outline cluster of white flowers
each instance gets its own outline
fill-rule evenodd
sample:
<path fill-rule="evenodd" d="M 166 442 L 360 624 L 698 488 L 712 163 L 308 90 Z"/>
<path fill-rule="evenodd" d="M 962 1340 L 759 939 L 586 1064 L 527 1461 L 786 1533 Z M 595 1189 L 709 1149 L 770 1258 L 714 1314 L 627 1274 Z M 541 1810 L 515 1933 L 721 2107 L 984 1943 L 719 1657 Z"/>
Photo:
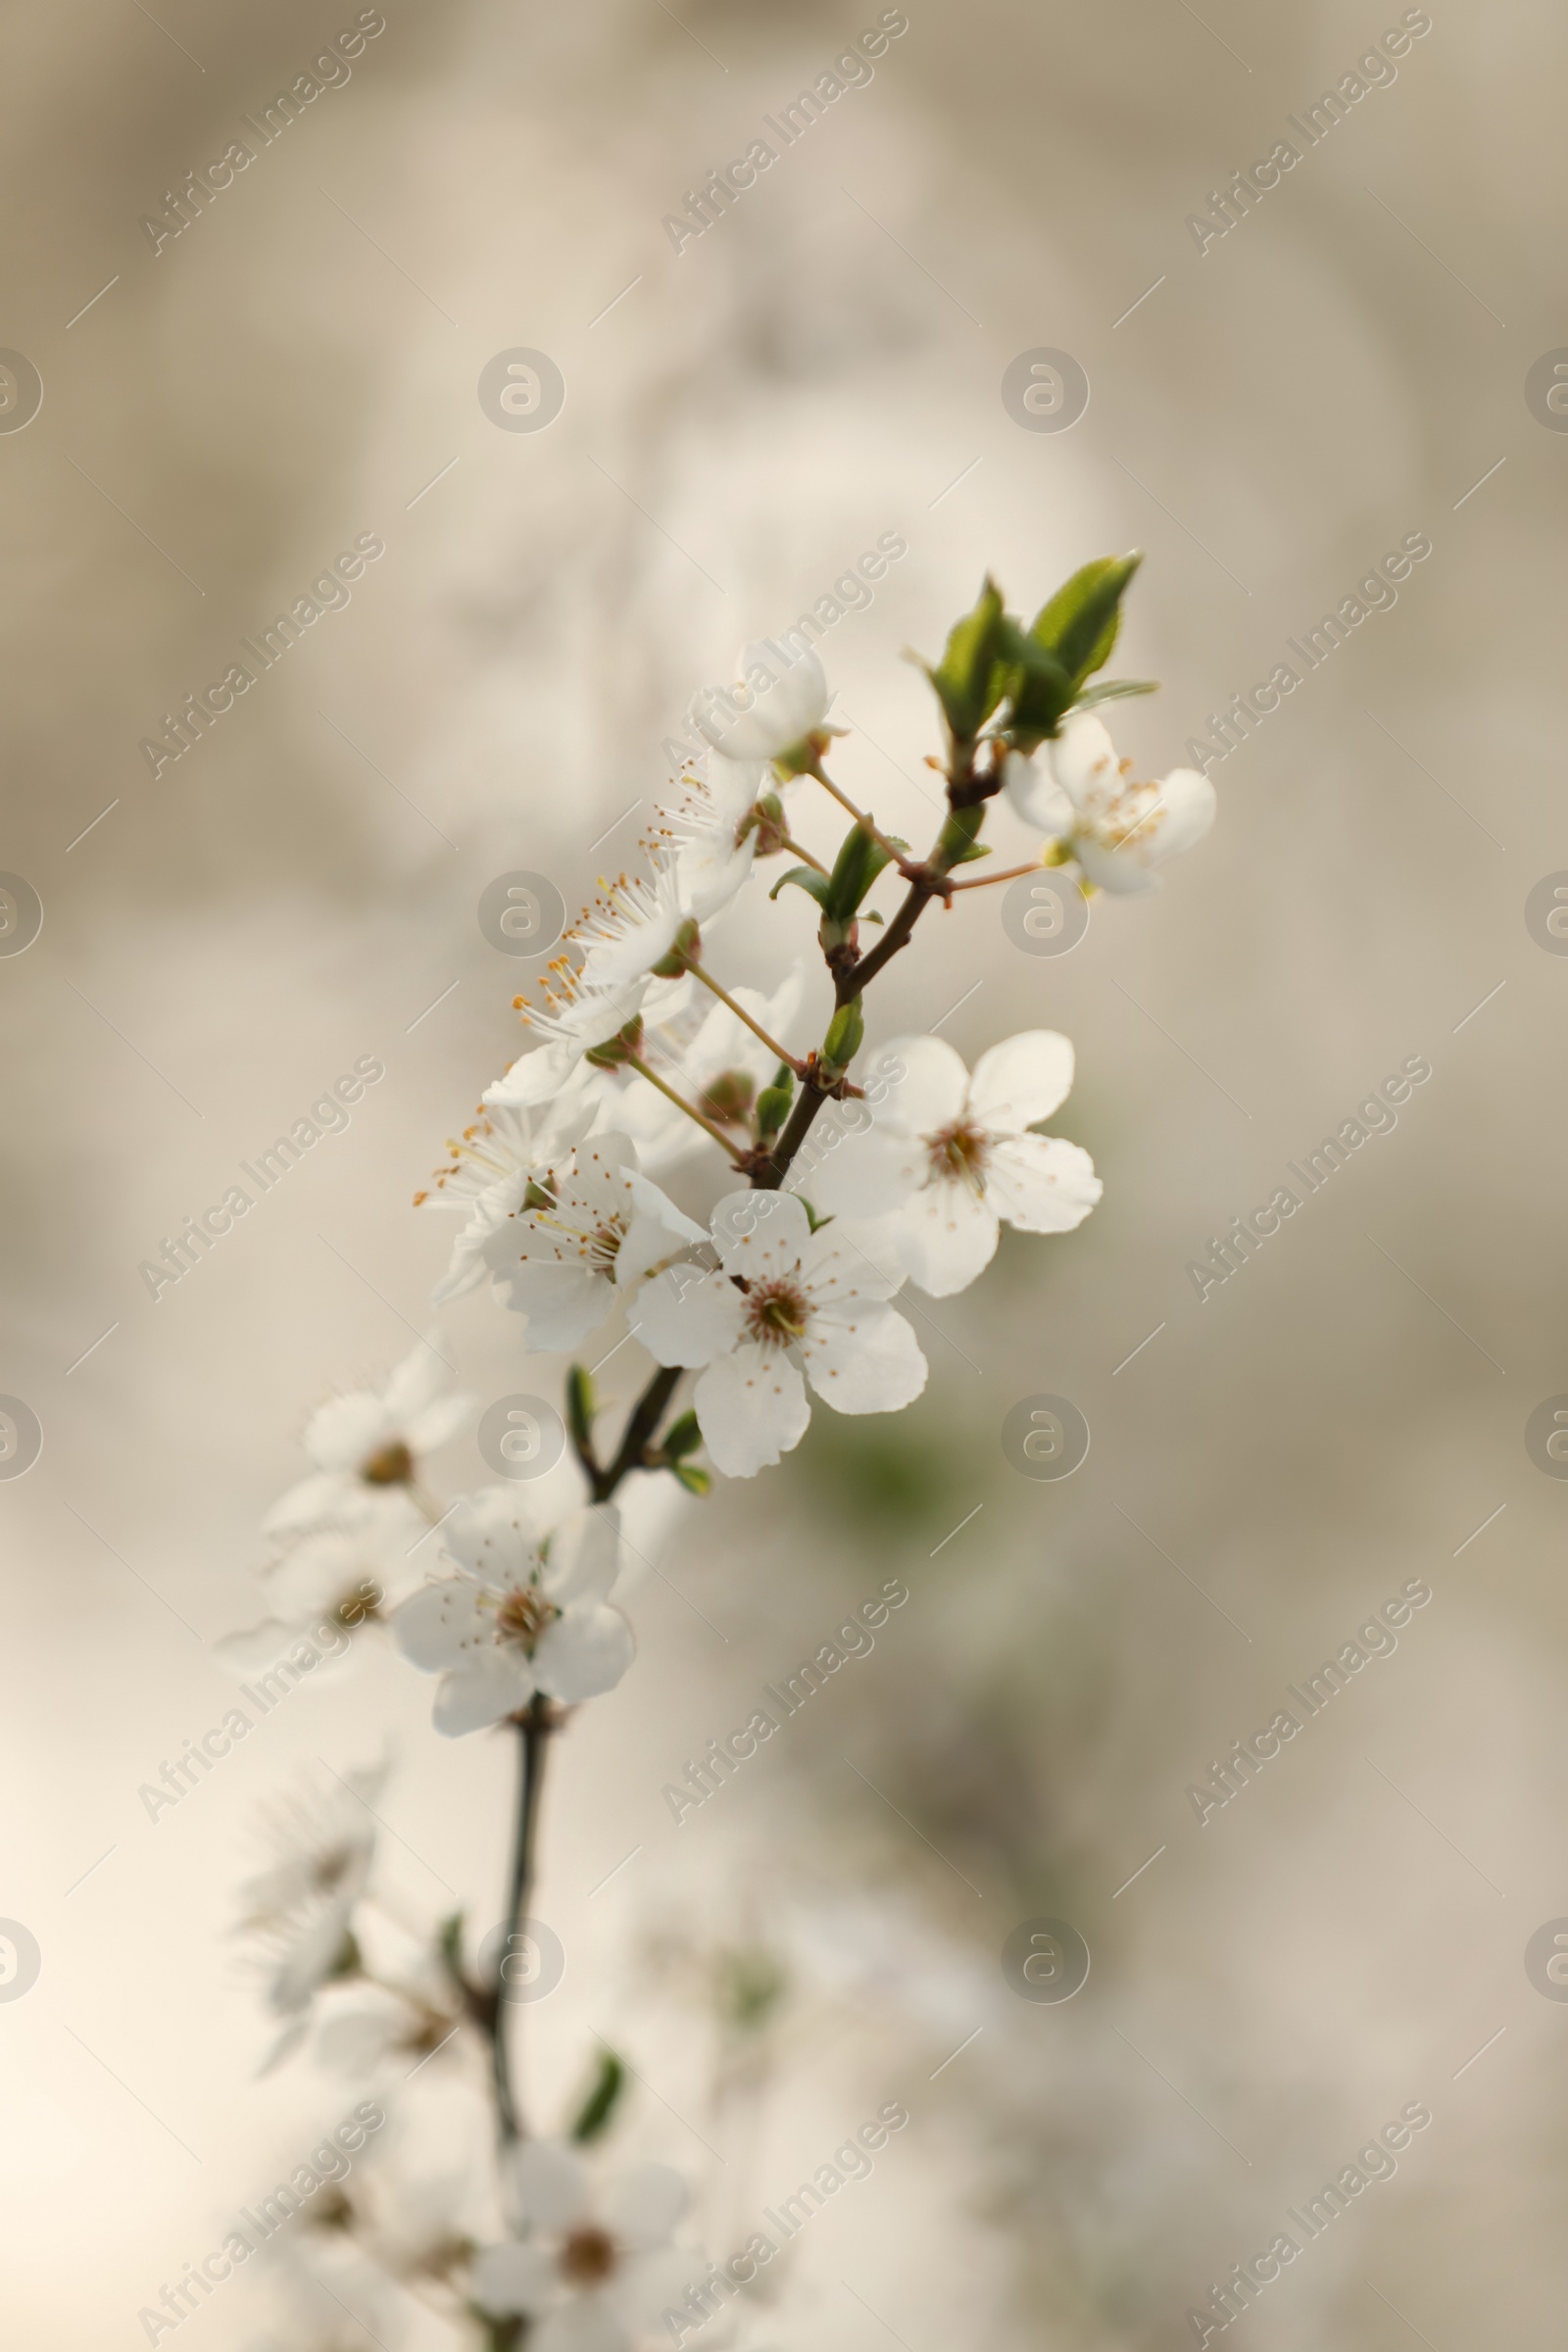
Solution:
<path fill-rule="evenodd" d="M 1074 1050 L 1056 1031 L 1030 1027 L 965 1061 L 936 1035 L 867 1040 L 861 991 L 906 942 L 924 906 L 986 886 L 980 826 L 991 803 L 1033 830 L 1035 865 L 1071 868 L 1084 892 L 1144 893 L 1213 822 L 1213 789 L 1196 772 L 1135 782 L 1093 706 L 1136 686 L 1086 684 L 1108 655 L 1136 559 L 1104 560 L 1076 574 L 1024 632 L 989 580 L 930 675 L 949 733 L 947 820 L 923 861 L 882 832 L 825 773 L 830 695 L 817 656 L 765 641 L 743 649 L 737 683 L 697 696 L 690 719 L 707 744 L 645 842 L 646 869 L 613 878 L 568 931 L 536 998 L 515 1001 L 533 1043 L 492 1086 L 419 1202 L 462 1220 L 435 1300 L 443 1305 L 488 1282 L 527 1353 L 567 1354 L 618 1315 L 626 1328 L 601 1354 L 634 1340 L 655 1366 L 610 1458 L 598 1452 L 592 1375 L 573 1366 L 565 1397 L 573 1451 L 561 1480 L 486 1488 L 442 1506 L 427 1491 L 425 1462 L 473 1417 L 433 1331 L 377 1390 L 341 1395 L 318 1407 L 303 1434 L 313 1470 L 267 1514 L 269 1616 L 223 1647 L 241 1673 L 277 1660 L 316 1624 L 388 1624 L 403 1657 L 436 1680 L 433 1726 L 447 1737 L 516 1726 L 523 1773 L 511 1930 L 522 1923 L 543 1745 L 573 1708 L 613 1689 L 634 1661 L 635 1636 L 615 1598 L 624 1547 L 616 1492 L 631 1471 L 667 1472 L 700 1494 L 710 1474 L 751 1478 L 802 1443 L 814 1398 L 846 1416 L 899 1411 L 922 1394 L 929 1374 L 913 1326 L 896 1303 L 906 1285 L 946 1299 L 984 1272 L 1004 1223 L 1031 1236 L 1070 1233 L 1102 1198 L 1088 1152 L 1045 1129 L 1071 1092 Z M 445 2190 L 380 2268 L 451 2288 L 456 2319 L 542 2352 L 635 2352 L 691 2264 L 669 2248 L 686 2189 L 661 2166 L 594 2184 L 582 2147 L 606 2127 L 621 2073 L 613 2059 L 567 2140 L 521 2138 L 508 2070 L 506 1986 L 469 1971 L 459 1916 L 387 1974 L 362 1948 L 382 1769 L 377 1766 L 281 1818 L 284 1851 L 245 1891 L 246 1926 L 262 1938 L 284 2049 L 317 2028 L 318 2055 L 368 2071 L 487 2043 L 503 2149 L 487 2221 L 459 2223 Z M 831 1011 L 819 1048 L 801 1054 L 788 1041 L 807 1008 L 809 977 L 796 962 L 764 990 L 726 987 L 709 968 L 705 943 L 768 859 L 799 858 L 782 876 L 815 900 Z M 852 819 L 831 868 L 794 838 L 800 803 L 816 786 Z M 869 891 L 890 870 L 906 890 L 875 945 L 861 943 Z M 693 1154 L 708 1153 L 710 1182 L 681 1206 L 663 1186 L 704 1183 Z"/>
<path fill-rule="evenodd" d="M 807 1433 L 812 1396 L 847 1415 L 897 1411 L 921 1394 L 928 1372 L 912 1327 L 893 1302 L 904 1282 L 943 1298 L 971 1284 L 993 1257 L 1003 1222 L 1033 1235 L 1070 1232 L 1100 1200 L 1102 1183 L 1079 1146 L 1044 1132 L 1073 1084 L 1072 1045 L 1054 1030 L 1027 1029 L 983 1053 L 972 1073 L 943 1039 L 904 1035 L 870 1048 L 858 1013 L 840 1059 L 798 1055 L 786 1042 L 802 1011 L 808 977 L 797 962 L 769 993 L 722 987 L 704 963 L 703 929 L 731 909 L 762 859 L 791 850 L 808 861 L 793 872 L 824 906 L 823 947 L 856 950 L 860 892 L 834 913 L 832 876 L 793 840 L 784 795 L 822 773 L 831 696 L 817 656 L 764 641 L 743 649 L 736 684 L 698 695 L 691 719 L 708 743 L 646 840 L 647 870 L 615 878 L 570 929 L 536 1000 L 516 1000 L 534 1045 L 496 1081 L 420 1201 L 463 1220 L 435 1299 L 442 1305 L 485 1282 L 515 1316 L 524 1352 L 570 1352 L 618 1313 L 657 1366 L 694 1372 L 695 1430 L 715 1471 L 744 1478 L 779 1461 Z M 460 1430 L 473 1408 L 447 1387 L 440 1335 L 432 1334 L 378 1393 L 344 1395 L 319 1408 L 304 1435 L 316 1470 L 268 1515 L 266 1533 L 288 1546 L 270 1571 L 274 1613 L 229 1647 L 235 1664 L 256 1665 L 322 1611 L 352 1625 L 392 1615 L 400 1646 L 417 1667 L 439 1675 L 437 1728 L 456 1735 L 515 1715 L 537 1692 L 565 1705 L 610 1689 L 631 1662 L 631 1633 L 610 1600 L 619 1562 L 613 1510 L 602 1494 L 554 1531 L 526 1520 L 513 1493 L 490 1489 L 440 1516 L 420 1487 L 421 1458 Z M 1098 714 L 1070 708 L 1051 736 L 1016 747 L 1003 723 L 978 742 L 991 758 L 986 791 L 1041 835 L 1040 861 L 1075 864 L 1084 888 L 1131 894 L 1156 886 L 1164 860 L 1207 830 L 1215 802 L 1207 778 L 1177 769 L 1162 784 L 1131 782 Z M 838 1099 L 833 1146 L 766 1170 L 780 1128 L 805 1083 Z M 656 1182 L 714 1150 L 751 1189 L 725 1191 L 700 1222 Z M 907 876 L 919 870 L 860 817 L 857 837 Z M 423 1573 L 437 1550 L 437 1580 L 409 1596 L 411 1557 Z M 927 895 L 951 894 L 947 866 L 980 853 L 967 845 L 943 866 Z"/>

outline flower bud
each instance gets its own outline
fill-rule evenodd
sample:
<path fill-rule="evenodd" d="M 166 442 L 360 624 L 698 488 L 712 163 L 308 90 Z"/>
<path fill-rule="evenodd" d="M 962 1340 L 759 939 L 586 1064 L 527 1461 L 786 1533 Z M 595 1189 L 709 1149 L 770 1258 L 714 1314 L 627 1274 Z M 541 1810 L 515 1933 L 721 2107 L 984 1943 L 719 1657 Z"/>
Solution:
<path fill-rule="evenodd" d="M 864 1029 L 861 1000 L 858 996 L 838 1008 L 830 1024 L 820 1053 L 824 1073 L 835 1079 L 849 1067 L 863 1043 Z"/>
<path fill-rule="evenodd" d="M 586 1052 L 583 1058 L 592 1066 L 610 1068 L 623 1065 L 629 1057 L 640 1051 L 643 1035 L 643 1023 L 639 1013 L 607 1042 Z"/>
<path fill-rule="evenodd" d="M 787 1064 L 781 1063 L 772 1085 L 764 1090 L 759 1098 L 757 1107 L 757 1125 L 759 1142 L 771 1141 L 782 1128 L 789 1114 L 794 1096 L 794 1075 Z"/>

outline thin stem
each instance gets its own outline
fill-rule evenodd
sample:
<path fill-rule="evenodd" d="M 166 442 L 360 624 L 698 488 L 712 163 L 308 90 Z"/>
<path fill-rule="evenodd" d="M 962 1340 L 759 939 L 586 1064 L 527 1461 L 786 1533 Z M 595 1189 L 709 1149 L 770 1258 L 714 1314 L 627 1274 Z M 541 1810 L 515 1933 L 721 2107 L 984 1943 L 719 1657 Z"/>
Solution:
<path fill-rule="evenodd" d="M 949 890 L 956 892 L 992 886 L 1035 872 L 1045 870 L 1041 858 L 1037 858 L 1012 867 L 990 872 L 970 880 L 950 883 Z"/>
<path fill-rule="evenodd" d="M 950 859 L 938 847 L 922 866 L 909 866 L 901 858 L 901 868 L 910 876 L 908 893 L 874 950 L 835 972 L 835 1000 L 840 1006 L 855 1000 L 906 944 L 925 906 L 935 898 L 946 896 Z M 814 1084 L 809 1063 L 789 1120 L 763 1165 L 753 1174 L 753 1189 L 778 1190 L 825 1102 L 832 1099 L 832 1090 Z M 954 856 L 961 845 L 954 841 Z"/>
<path fill-rule="evenodd" d="M 684 960 L 686 969 L 699 980 L 744 1023 L 769 1050 L 778 1061 L 792 1068 L 799 1075 L 805 1065 L 774 1040 L 698 961 L 688 955 Z"/>
<path fill-rule="evenodd" d="M 510 1996 L 505 1968 L 527 1916 L 534 1875 L 537 1819 L 550 1731 L 550 1700 L 537 1692 L 519 1717 L 514 1719 L 519 1736 L 519 1784 L 513 1861 L 504 1934 L 498 1965 L 492 2050 L 494 2090 L 502 2142 L 512 2144 L 526 2135 L 514 2092 L 510 2065 L 510 2030 L 514 2003 Z"/>
<path fill-rule="evenodd" d="M 916 920 L 932 898 L 942 895 L 932 867 L 933 880 L 911 880 L 907 896 L 892 919 L 877 946 L 838 979 L 839 1003 L 849 1002 L 864 989 L 906 943 Z"/>
<path fill-rule="evenodd" d="M 826 877 L 831 869 L 823 863 L 786 832 L 780 839 L 780 848 L 793 854 L 818 873 Z"/>
<path fill-rule="evenodd" d="M 873 838 L 907 880 L 918 868 L 878 826 L 870 816 L 861 811 L 828 776 L 820 764 L 816 763 L 805 771 L 820 783 L 869 836 Z"/>
<path fill-rule="evenodd" d="M 682 1111 L 721 1148 L 732 1162 L 735 1154 L 735 1145 L 662 1079 L 658 1076 L 638 1054 L 628 1049 L 625 1053 L 626 1062 Z"/>

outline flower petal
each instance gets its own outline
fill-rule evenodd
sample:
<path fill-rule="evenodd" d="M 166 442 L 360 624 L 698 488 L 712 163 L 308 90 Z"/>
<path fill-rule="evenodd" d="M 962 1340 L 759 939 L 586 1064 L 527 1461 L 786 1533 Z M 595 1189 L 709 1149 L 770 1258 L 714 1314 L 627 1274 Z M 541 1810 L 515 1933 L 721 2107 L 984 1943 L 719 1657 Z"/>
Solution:
<path fill-rule="evenodd" d="M 574 1348 L 606 1319 L 614 1302 L 614 1285 L 601 1273 L 580 1262 L 559 1263 L 530 1259 L 495 1268 L 492 1287 L 509 1307 L 524 1315 L 523 1346 L 529 1351 L 564 1352 Z"/>
<path fill-rule="evenodd" d="M 442 1526 L 442 1545 L 447 1554 L 470 1574 L 497 1592 L 530 1582 L 539 1567 L 539 1529 L 533 1506 L 516 1484 L 489 1486 L 458 1500 Z"/>
<path fill-rule="evenodd" d="M 656 2331 L 666 2311 L 679 2311 L 692 2288 L 694 2272 L 701 2274 L 706 2267 L 703 2258 L 694 2249 L 665 2245 L 624 2261 L 607 2292 L 634 2339 Z"/>
<path fill-rule="evenodd" d="M 620 1568 L 619 1512 L 613 1502 L 584 1509 L 563 1522 L 552 1535 L 549 1559 L 541 1581 L 547 1596 L 560 1607 L 582 1601 L 601 1601 L 609 1597 Z"/>
<path fill-rule="evenodd" d="M 417 1458 L 435 1450 L 463 1429 L 473 1413 L 476 1400 L 470 1396 L 459 1393 L 440 1396 L 407 1419 L 404 1426 L 404 1436 L 412 1453 Z"/>
<path fill-rule="evenodd" d="M 605 2226 L 619 2242 L 640 2253 L 666 2243 L 689 2201 L 687 2181 L 670 2167 L 651 2163 L 628 2170 L 609 2183 L 601 2208 Z"/>
<path fill-rule="evenodd" d="M 270 1509 L 263 1522 L 263 1532 L 269 1536 L 292 1534 L 329 1524 L 356 1525 L 364 1516 L 368 1490 L 349 1473 L 323 1470 L 291 1487 Z"/>
<path fill-rule="evenodd" d="M 952 1297 L 973 1282 L 994 1256 L 999 1237 L 998 1211 L 989 1200 L 961 1179 L 932 1181 L 909 1200 L 896 1226 L 902 1259 L 911 1281 L 931 1297 Z"/>
<path fill-rule="evenodd" d="M 871 1221 L 834 1219 L 809 1238 L 802 1256 L 799 1273 L 808 1291 L 813 1312 L 827 1306 L 847 1307 L 853 1301 L 887 1299 L 900 1288 L 905 1273 L 893 1237 L 897 1229 L 896 1216 Z"/>
<path fill-rule="evenodd" d="M 905 1136 L 926 1136 L 954 1123 L 962 1112 L 968 1089 L 968 1073 L 960 1055 L 945 1041 L 929 1035 L 894 1039 L 880 1052 L 865 1078 L 875 1123 Z M 874 1091 L 880 1080 L 886 1090 L 879 1103 Z"/>
<path fill-rule="evenodd" d="M 402 1605 L 393 1618 L 393 1631 L 399 1647 L 412 1664 L 423 1672 L 445 1672 L 493 1642 L 494 1614 L 483 1607 L 479 1588 L 467 1578 L 456 1578 L 427 1585 Z"/>
<path fill-rule="evenodd" d="M 505 2162 L 510 2205 L 518 2225 L 538 2230 L 561 2230 L 588 2218 L 591 2208 L 589 2169 L 578 2151 L 556 2140 L 535 2139 L 514 2148 Z"/>
<path fill-rule="evenodd" d="M 1088 882 L 1113 896 L 1146 894 L 1161 887 L 1163 878 L 1152 858 L 1140 859 L 1131 849 L 1101 841 L 1091 831 L 1083 830 L 1073 836 L 1073 853 Z"/>
<path fill-rule="evenodd" d="M 1091 711 L 1080 711 L 1066 716 L 1058 736 L 1050 746 L 1050 760 L 1054 777 L 1080 813 L 1090 800 L 1115 794 L 1120 782 L 1119 764 L 1112 741 L 1102 721 Z"/>
<path fill-rule="evenodd" d="M 609 2297 L 600 2291 L 573 2294 L 546 2314 L 537 2324 L 530 2342 L 530 2352 L 628 2352 L 632 2338 Z"/>
<path fill-rule="evenodd" d="M 445 1737 L 460 1737 L 497 1722 L 524 1706 L 537 1687 L 533 1672 L 519 1649 L 491 1647 L 443 1679 L 437 1690 L 431 1716 L 434 1728 Z"/>
<path fill-rule="evenodd" d="M 1211 780 L 1199 770 L 1175 768 L 1165 778 L 1159 788 L 1163 804 L 1159 837 L 1160 856 L 1164 858 L 1196 846 L 1211 829 L 1217 810 L 1217 796 Z"/>
<path fill-rule="evenodd" d="M 614 1281 L 624 1289 L 648 1278 L 655 1268 L 666 1264 L 684 1249 L 708 1241 L 707 1231 L 684 1214 L 647 1177 L 633 1173 L 629 1179 L 633 1216 L 614 1258 Z"/>
<path fill-rule="evenodd" d="M 401 1430 L 444 1393 L 450 1381 L 449 1361 L 445 1360 L 444 1336 L 439 1330 L 433 1330 L 396 1366 L 389 1379 L 385 1394 L 385 1409 L 393 1425 Z"/>
<path fill-rule="evenodd" d="M 268 1618 L 249 1628 L 238 1630 L 222 1638 L 213 1645 L 215 1657 L 226 1670 L 242 1679 L 270 1669 L 283 1659 L 299 1638 L 298 1622 L 286 1623 L 278 1618 Z"/>
<path fill-rule="evenodd" d="M 841 1142 L 801 1177 L 801 1187 L 821 1213 L 860 1218 L 879 1216 L 899 1206 L 919 1177 L 920 1155 L 906 1137 L 869 1128 L 844 1133 Z"/>
<path fill-rule="evenodd" d="M 634 1660 L 636 1645 L 630 1623 L 618 1609 L 604 1603 L 574 1603 L 550 1625 L 534 1647 L 533 1672 L 539 1689 L 564 1703 L 576 1703 L 614 1689 Z"/>
<path fill-rule="evenodd" d="M 711 1212 L 712 1235 L 726 1273 L 753 1279 L 789 1273 L 797 1266 L 810 1235 L 809 1221 L 799 1198 L 780 1191 L 738 1191 L 721 1198 Z"/>
<path fill-rule="evenodd" d="M 1020 1032 L 985 1052 L 975 1066 L 969 1090 L 969 1108 L 984 1126 L 1002 1133 L 1017 1133 L 1055 1112 L 1072 1088 L 1075 1064 L 1074 1049 L 1068 1038 L 1048 1029 Z"/>
<path fill-rule="evenodd" d="M 747 644 L 739 658 L 740 680 L 726 695 L 710 689 L 695 698 L 690 712 L 693 723 L 715 750 L 731 760 L 765 761 L 800 742 L 826 714 L 830 695 L 820 660 L 812 648 L 795 654 L 772 640 Z"/>
<path fill-rule="evenodd" d="M 304 1446 L 318 1468 L 327 1471 L 353 1471 L 383 1445 L 401 1434 L 400 1426 L 382 1398 L 368 1391 L 328 1398 L 313 1414 L 304 1432 Z"/>
<path fill-rule="evenodd" d="M 1010 751 L 1004 761 L 1004 790 L 1014 812 L 1032 829 L 1044 835 L 1059 837 L 1072 829 L 1073 805 L 1054 774 L 1044 754 L 1031 757 Z"/>
<path fill-rule="evenodd" d="M 811 1387 L 823 1400 L 845 1414 L 860 1414 L 901 1409 L 922 1392 L 929 1370 L 910 1324 L 891 1306 L 872 1300 L 851 1309 L 835 1310 L 813 1318 L 810 1333 L 799 1348 Z"/>
<path fill-rule="evenodd" d="M 996 1213 L 1020 1230 L 1038 1233 L 1067 1232 L 1076 1228 L 1100 1200 L 1103 1189 L 1088 1152 L 1065 1139 L 1024 1135 L 995 1145 L 987 1167 L 987 1197 Z"/>
<path fill-rule="evenodd" d="M 708 1450 L 715 1466 L 726 1476 L 748 1477 L 775 1463 L 801 1441 L 810 1421 L 803 1375 L 779 1348 L 748 1342 L 709 1365 L 696 1385 L 694 1402 Z"/>
<path fill-rule="evenodd" d="M 745 1329 L 745 1312 L 741 1295 L 725 1275 L 681 1265 L 662 1274 L 637 1292 L 627 1309 L 642 1345 L 660 1364 L 700 1366 L 726 1352 Z"/>
<path fill-rule="evenodd" d="M 487 2313 L 500 2317 L 534 2314 L 547 2306 L 561 2287 L 559 2264 L 551 2250 L 537 2244 L 513 2241 L 482 2249 L 473 2262 L 469 2279 L 474 2297 Z"/>

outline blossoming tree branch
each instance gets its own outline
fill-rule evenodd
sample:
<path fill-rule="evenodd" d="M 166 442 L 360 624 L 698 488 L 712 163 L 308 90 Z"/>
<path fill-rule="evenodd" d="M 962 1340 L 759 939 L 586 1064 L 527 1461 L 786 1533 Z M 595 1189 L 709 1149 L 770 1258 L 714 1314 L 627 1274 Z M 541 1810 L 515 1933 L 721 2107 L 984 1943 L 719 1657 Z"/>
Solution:
<path fill-rule="evenodd" d="M 923 852 L 881 828 L 836 780 L 829 688 L 815 652 L 747 646 L 734 686 L 698 696 L 691 714 L 707 743 L 648 840 L 643 870 L 617 879 L 570 930 L 538 997 L 516 1001 L 532 1045 L 495 1083 L 421 1202 L 462 1218 L 437 1304 L 489 1282 L 526 1352 L 568 1356 L 618 1312 L 653 1366 L 628 1411 L 611 1415 L 582 1365 L 566 1372 L 563 1415 L 580 1470 L 580 1508 L 542 1526 L 516 1482 L 439 1504 L 424 1485 L 423 1459 L 470 1417 L 471 1400 L 451 1394 L 435 1337 L 397 1369 L 384 1393 L 341 1396 L 318 1408 L 305 1436 L 314 1471 L 270 1512 L 272 1616 L 227 1645 L 233 1664 L 254 1675 L 316 1625 L 388 1628 L 404 1659 L 434 1679 L 434 1729 L 453 1739 L 504 1725 L 515 1740 L 518 1780 L 503 1929 L 493 1953 L 469 1954 L 461 1915 L 386 1961 L 371 1961 L 375 1774 L 296 1806 L 280 1826 L 284 1857 L 247 1889 L 247 1925 L 268 1941 L 279 2056 L 313 2036 L 360 2069 L 482 2060 L 494 2106 L 495 2166 L 484 2219 L 390 2220 L 371 2189 L 335 2190 L 332 2229 L 359 2243 L 382 2287 L 434 2300 L 470 2343 L 492 2352 L 630 2352 L 648 2336 L 682 2342 L 704 2258 L 672 2242 L 686 2202 L 682 2180 L 662 2166 L 600 2180 L 596 2146 L 610 2129 L 624 2076 L 608 2051 L 578 2112 L 549 2131 L 519 2096 L 508 1965 L 526 1945 L 546 1759 L 575 1708 L 613 1690 L 634 1662 L 634 1631 L 614 1598 L 623 1551 L 617 1499 L 628 1479 L 672 1479 L 693 1494 L 766 1470 L 803 1440 L 814 1401 L 848 1416 L 898 1411 L 921 1395 L 928 1370 L 900 1291 L 953 1296 L 986 1270 L 1004 1222 L 1033 1236 L 1070 1233 L 1100 1200 L 1102 1182 L 1083 1149 L 1041 1131 L 1070 1093 L 1074 1049 L 1054 1030 L 1029 1029 L 991 1045 L 972 1069 L 937 1036 L 869 1038 L 872 986 L 933 914 L 963 921 L 971 895 L 1048 865 L 1088 893 L 1143 894 L 1213 822 L 1213 787 L 1192 769 L 1141 782 L 1114 751 L 1101 710 L 1150 685 L 1103 677 L 1138 557 L 1087 564 L 1024 625 L 989 578 L 925 674 L 938 705 L 946 809 Z M 768 993 L 725 982 L 708 943 L 750 893 L 749 941 L 786 889 L 813 900 L 832 1009 L 815 1044 L 795 1049 L 807 976 L 797 967 Z M 816 794 L 846 821 L 830 864 L 796 841 L 799 807 Z M 1001 803 L 1036 836 L 1027 860 L 995 868 L 984 826 Z M 707 1221 L 678 1206 L 663 1186 L 692 1157 L 707 1161 Z M 440 1572 L 406 1591 L 410 1536 L 439 1528 Z M 745 2260 L 707 2272 L 732 2296 L 766 2257 L 758 2237 Z M 340 2341 L 315 2305 L 286 2339 L 292 2349 Z M 896 878 L 886 913 L 867 906 L 883 877 Z"/>

